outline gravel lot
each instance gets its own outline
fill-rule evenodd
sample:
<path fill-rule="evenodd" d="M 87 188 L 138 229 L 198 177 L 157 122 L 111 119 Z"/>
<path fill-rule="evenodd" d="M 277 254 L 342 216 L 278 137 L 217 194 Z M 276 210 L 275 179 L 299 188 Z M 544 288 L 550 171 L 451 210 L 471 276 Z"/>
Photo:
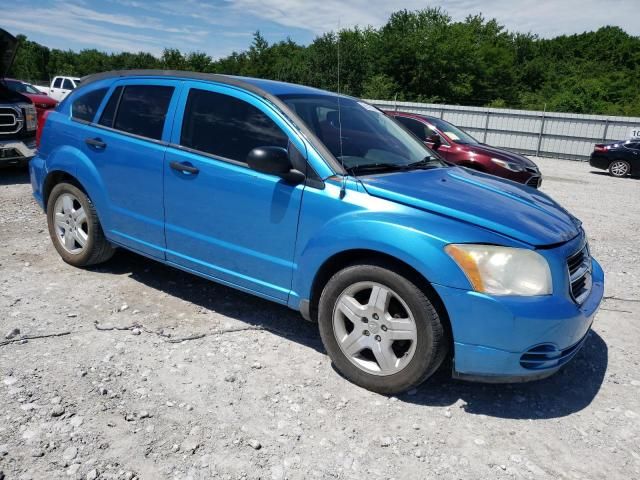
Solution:
<path fill-rule="evenodd" d="M 584 221 L 594 255 L 601 261 L 607 275 L 607 295 L 585 347 L 569 365 L 550 379 L 525 385 L 484 385 L 452 381 L 444 371 L 415 391 L 395 399 L 369 393 L 345 381 L 333 369 L 323 350 L 316 326 L 305 322 L 294 311 L 198 278 L 126 252 L 118 252 L 113 260 L 97 269 L 79 270 L 64 264 L 51 246 L 43 214 L 31 197 L 28 176 L 22 171 L 0 169 L 0 479 L 102 478 L 107 479 L 285 479 L 329 478 L 344 479 L 407 479 L 554 478 L 623 479 L 640 478 L 640 236 L 640 179 L 614 179 L 581 163 L 539 159 L 545 177 L 542 188 Z M 19 328 L 18 337 L 71 332 L 65 335 L 4 344 L 6 334 Z"/>

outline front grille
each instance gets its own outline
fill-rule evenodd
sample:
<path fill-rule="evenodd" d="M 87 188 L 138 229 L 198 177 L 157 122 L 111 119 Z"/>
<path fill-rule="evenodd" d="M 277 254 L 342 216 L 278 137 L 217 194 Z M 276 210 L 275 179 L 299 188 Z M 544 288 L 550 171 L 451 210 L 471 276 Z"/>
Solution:
<path fill-rule="evenodd" d="M 534 176 L 527 180 L 526 185 L 536 188 L 538 187 L 539 182 L 539 178 L 538 176 Z"/>
<path fill-rule="evenodd" d="M 21 109 L 11 106 L 6 106 L 0 107 L 0 135 L 9 135 L 17 133 L 22 127 L 23 122 Z"/>
<path fill-rule="evenodd" d="M 520 364 L 523 368 L 531 370 L 539 370 L 553 368 L 561 366 L 565 364 L 573 358 L 584 344 L 589 332 L 578 342 L 571 346 L 561 350 L 552 344 L 541 344 L 530 349 L 521 356 L 520 360 Z"/>
<path fill-rule="evenodd" d="M 592 286 L 592 263 L 587 243 L 577 252 L 568 258 L 567 264 L 570 282 L 570 292 L 572 297 L 577 304 L 582 304 L 589 294 Z"/>

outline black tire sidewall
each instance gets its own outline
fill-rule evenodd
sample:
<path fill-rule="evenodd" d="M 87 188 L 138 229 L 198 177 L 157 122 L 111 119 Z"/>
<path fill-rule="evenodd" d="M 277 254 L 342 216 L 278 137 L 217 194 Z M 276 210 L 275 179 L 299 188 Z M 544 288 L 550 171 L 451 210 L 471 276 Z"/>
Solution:
<path fill-rule="evenodd" d="M 336 369 L 349 380 L 362 387 L 383 394 L 397 394 L 421 383 L 437 369 L 442 359 L 440 349 L 444 348 L 443 331 L 436 311 L 426 295 L 416 285 L 400 274 L 375 264 L 349 266 L 334 275 L 325 286 L 320 299 L 318 317 L 320 334 L 324 345 Z M 382 376 L 370 374 L 358 368 L 343 354 L 333 331 L 333 314 L 335 303 L 344 290 L 351 285 L 363 281 L 376 282 L 391 288 L 406 302 L 415 320 L 417 329 L 417 345 L 412 359 L 404 369 L 394 375 Z"/>
<path fill-rule="evenodd" d="M 75 186 L 67 183 L 60 183 L 53 188 L 49 196 L 47 203 L 47 220 L 49 233 L 54 246 L 56 250 L 65 262 L 78 267 L 84 266 L 88 264 L 91 258 L 96 242 L 96 227 L 97 223 L 94 217 L 96 215 L 93 206 L 84 192 Z M 81 253 L 75 254 L 68 252 L 60 242 L 55 231 L 55 204 L 58 198 L 64 193 L 68 193 L 76 197 L 86 213 L 88 234 L 87 243 Z"/>

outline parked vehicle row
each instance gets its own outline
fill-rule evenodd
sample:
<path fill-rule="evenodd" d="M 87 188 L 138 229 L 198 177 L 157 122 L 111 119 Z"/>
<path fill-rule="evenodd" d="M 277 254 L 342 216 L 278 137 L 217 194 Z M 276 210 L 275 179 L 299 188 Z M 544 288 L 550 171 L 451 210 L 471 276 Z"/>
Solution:
<path fill-rule="evenodd" d="M 35 147 L 37 124 L 37 112 L 32 100 L 25 95 L 8 87 L 4 79 L 7 74 L 15 56 L 17 45 L 17 39 L 0 28 L 0 166 L 23 164 L 35 155 Z"/>
<path fill-rule="evenodd" d="M 535 188 L 539 187 L 542 181 L 540 170 L 534 162 L 524 156 L 505 149 L 490 146 L 480 142 L 468 133 L 443 119 L 427 115 L 394 111 L 390 111 L 386 113 L 393 117 L 406 127 L 428 146 L 436 151 L 446 160 L 458 165 L 506 178 Z"/>
<path fill-rule="evenodd" d="M 593 152 L 590 157 L 590 165 L 595 168 L 608 170 L 611 175 L 615 177 L 624 177 L 628 175 L 640 175 L 640 139 L 630 140 L 613 142 L 605 144 L 596 144 Z"/>
<path fill-rule="evenodd" d="M 29 163 L 34 196 L 46 213 L 51 239 L 62 259 L 79 267 L 107 261 L 119 246 L 192 273 L 286 305 L 319 324 L 322 340 L 337 369 L 352 382 L 377 392 L 398 393 L 423 382 L 450 356 L 454 376 L 473 380 L 520 381 L 550 376 L 570 360 L 581 349 L 603 295 L 604 273 L 591 256 L 582 223 L 541 191 L 482 172 L 451 165 L 397 122 L 364 101 L 316 89 L 266 80 L 184 72 L 130 71 L 99 74 L 87 78 L 46 117 L 37 156 Z M 450 126 L 440 135 L 455 148 Z"/>

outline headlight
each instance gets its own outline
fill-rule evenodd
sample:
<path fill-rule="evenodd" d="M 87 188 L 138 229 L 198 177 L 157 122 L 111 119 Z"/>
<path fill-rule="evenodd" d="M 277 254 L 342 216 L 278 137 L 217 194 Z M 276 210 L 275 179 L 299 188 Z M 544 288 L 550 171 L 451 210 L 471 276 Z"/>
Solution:
<path fill-rule="evenodd" d="M 548 263 L 544 257 L 532 250 L 488 245 L 462 244 L 451 244 L 444 247 L 446 251 L 465 273 L 475 291 L 496 295 L 520 295 L 524 296 L 547 295 L 552 293 L 552 280 Z"/>
<path fill-rule="evenodd" d="M 491 158 L 491 161 L 496 164 L 506 169 L 516 172 L 521 172 L 525 170 L 525 167 L 519 164 L 495 158 Z"/>

